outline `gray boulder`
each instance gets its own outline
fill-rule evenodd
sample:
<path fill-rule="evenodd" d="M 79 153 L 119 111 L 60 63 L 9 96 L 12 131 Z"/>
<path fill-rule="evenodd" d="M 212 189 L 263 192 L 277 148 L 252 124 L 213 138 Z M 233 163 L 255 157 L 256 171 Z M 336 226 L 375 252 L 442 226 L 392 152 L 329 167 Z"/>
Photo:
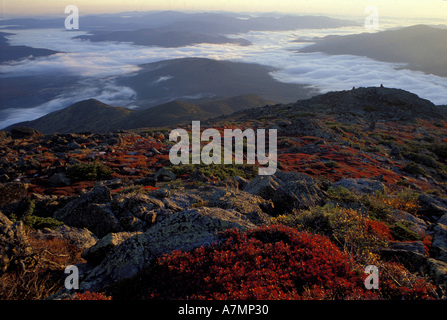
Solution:
<path fill-rule="evenodd" d="M 395 210 L 393 211 L 392 211 L 390 216 L 394 221 L 399 222 L 410 223 L 411 225 L 410 230 L 417 233 L 423 234 L 427 234 L 428 229 L 430 226 L 430 224 L 426 222 L 426 221 L 415 216 L 407 212 L 399 210 Z"/>
<path fill-rule="evenodd" d="M 35 237 L 39 239 L 51 240 L 52 239 L 62 239 L 67 241 L 71 244 L 77 247 L 82 250 L 85 250 L 94 245 L 95 245 L 98 239 L 92 232 L 85 228 L 80 228 L 70 227 L 66 225 L 62 225 L 54 229 L 45 228 L 36 232 Z"/>
<path fill-rule="evenodd" d="M 129 238 L 138 234 L 141 234 L 141 232 L 121 232 L 117 233 L 111 233 L 102 238 L 94 245 L 89 248 L 83 252 L 81 256 L 88 262 L 94 265 L 98 265 L 107 255 L 114 248 Z"/>
<path fill-rule="evenodd" d="M 101 237 L 109 233 L 114 232 L 121 231 L 119 222 L 108 204 L 112 199 L 110 191 L 106 186 L 101 185 L 97 185 L 89 192 L 68 203 L 62 208 L 58 210 L 54 213 L 54 218 L 63 222 L 69 226 L 80 228 L 86 228 L 93 232 L 96 236 Z"/>
<path fill-rule="evenodd" d="M 110 189 L 104 185 L 98 184 L 89 192 L 76 198 L 54 213 L 54 217 L 71 227 L 86 228 L 94 233 L 97 237 L 101 238 L 110 233 L 123 232 L 131 232 L 144 231 L 160 220 L 165 216 L 173 212 L 169 209 L 165 208 L 165 204 L 161 200 L 142 194 L 130 194 L 120 195 L 112 199 Z"/>
<path fill-rule="evenodd" d="M 444 293 L 447 288 L 447 262 L 442 261 L 431 258 L 429 258 L 425 267 L 425 271 L 429 277 L 430 276 L 433 279 L 435 283 L 444 289 Z"/>
<path fill-rule="evenodd" d="M 440 217 L 447 214 L 447 200 L 434 195 L 424 194 L 419 196 L 417 200 L 420 207 L 418 211 L 418 214 L 428 217 Z"/>
<path fill-rule="evenodd" d="M 163 168 L 159 170 L 158 170 L 155 176 L 155 179 L 158 181 L 162 182 L 167 181 L 171 181 L 176 180 L 176 176 L 173 172 L 168 169 L 164 168 Z"/>
<path fill-rule="evenodd" d="M 244 191 L 254 195 L 257 195 L 273 202 L 275 209 L 275 213 L 279 214 L 293 211 L 294 209 L 305 210 L 311 207 L 324 204 L 326 193 L 320 189 L 321 183 L 317 180 L 305 174 L 294 172 L 287 172 L 277 171 L 274 175 L 268 176 L 258 176 L 245 186 Z"/>
<path fill-rule="evenodd" d="M 229 210 L 230 209 L 234 210 L 248 218 L 253 224 L 258 225 L 269 224 L 269 216 L 266 212 L 273 210 L 273 203 L 260 197 L 237 189 L 217 187 L 213 188 L 203 190 L 200 195 L 207 205 L 208 206 L 221 208 Z"/>
<path fill-rule="evenodd" d="M 434 257 L 437 259 L 442 261 L 447 262 L 447 224 L 439 223 L 434 227 L 433 232 L 433 241 L 431 249 Z M 447 214 L 445 217 L 447 218 Z"/>
<path fill-rule="evenodd" d="M 70 179 L 63 173 L 59 173 L 55 174 L 48 180 L 48 184 L 52 187 L 62 187 L 69 186 L 71 183 Z"/>
<path fill-rule="evenodd" d="M 369 193 L 367 194 L 373 193 L 377 191 L 381 192 L 385 191 L 385 185 L 381 182 L 376 180 L 368 179 L 362 179 L 350 178 L 348 179 L 344 179 L 337 182 L 332 185 L 335 188 L 339 186 L 343 187 L 350 190 L 350 191 L 364 193 Z"/>
<path fill-rule="evenodd" d="M 385 259 L 390 260 L 396 261 L 402 264 L 408 269 L 414 272 L 420 271 L 424 266 L 427 261 L 427 256 L 424 245 L 420 240 L 415 242 L 390 242 L 388 247 L 381 250 L 381 257 Z"/>
<path fill-rule="evenodd" d="M 138 231 L 151 226 L 158 220 L 163 219 L 164 215 L 169 214 L 170 210 L 166 208 L 164 202 L 153 197 L 143 194 L 126 194 L 117 197 L 111 202 L 112 209 L 126 231 Z M 143 228 L 139 229 L 131 228 L 130 225 L 135 219 L 141 220 Z M 129 225 L 127 228 L 126 225 Z"/>

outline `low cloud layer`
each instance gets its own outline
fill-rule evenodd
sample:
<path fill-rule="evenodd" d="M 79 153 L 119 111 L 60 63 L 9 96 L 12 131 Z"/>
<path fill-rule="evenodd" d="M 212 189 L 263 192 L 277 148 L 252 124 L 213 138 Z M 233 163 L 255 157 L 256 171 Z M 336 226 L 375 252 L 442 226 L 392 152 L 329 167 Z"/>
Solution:
<path fill-rule="evenodd" d="M 135 103 L 136 99 L 136 92 L 130 88 L 116 85 L 113 80 L 104 80 L 100 81 L 89 79 L 79 84 L 79 88 L 72 92 L 61 94 L 57 98 L 40 105 L 33 108 L 8 108 L 0 111 L 0 128 L 4 128 L 13 124 L 20 122 L 32 120 L 39 118 L 49 113 L 63 109 L 79 101 L 87 99 L 94 98 L 107 104 L 118 106 L 123 106 L 132 109 L 136 107 Z"/>
<path fill-rule="evenodd" d="M 137 46 L 129 43 L 95 43 L 71 39 L 86 32 L 68 32 L 64 30 L 33 30 L 9 31 L 17 34 L 9 37 L 11 45 L 25 45 L 33 47 L 42 47 L 63 52 L 52 56 L 22 61 L 0 66 L 0 87 L 6 77 L 51 74 L 81 76 L 85 79 L 77 84 L 77 90 L 61 93 L 56 99 L 30 109 L 21 109 L 14 106 L 0 111 L 0 128 L 20 121 L 33 120 L 50 112 L 64 108 L 82 99 L 93 98 L 115 106 L 136 107 L 136 93 L 130 88 L 116 85 L 115 77 L 135 72 L 141 68 L 137 65 L 175 58 L 198 57 L 222 60 L 256 63 L 272 66 L 279 69 L 271 74 L 276 79 L 281 82 L 304 84 L 317 88 L 322 92 L 338 90 L 348 90 L 355 86 L 378 86 L 382 84 L 387 87 L 399 88 L 413 92 L 423 98 L 431 100 L 434 104 L 447 104 L 447 83 L 446 78 L 439 77 L 405 69 L 403 65 L 379 62 L 367 58 L 347 55 L 331 56 L 320 53 L 298 53 L 299 49 L 310 43 L 292 41 L 298 39 L 308 40 L 316 36 L 325 36 L 329 34 L 350 34 L 366 31 L 360 27 L 329 30 L 299 30 L 290 32 L 253 32 L 233 37 L 242 37 L 252 42 L 252 46 L 243 47 L 232 45 L 220 45 L 204 44 L 178 48 L 166 48 Z M 170 75 L 166 75 L 161 81 L 167 81 Z"/>

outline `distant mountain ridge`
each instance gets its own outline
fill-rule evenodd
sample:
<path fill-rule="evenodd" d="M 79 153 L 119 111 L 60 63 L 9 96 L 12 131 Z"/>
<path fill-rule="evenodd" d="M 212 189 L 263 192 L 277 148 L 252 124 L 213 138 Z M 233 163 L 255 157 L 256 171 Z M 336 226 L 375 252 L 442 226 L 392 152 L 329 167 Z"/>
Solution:
<path fill-rule="evenodd" d="M 162 27 L 164 31 L 178 31 L 202 33 L 217 35 L 242 33 L 252 31 L 281 31 L 308 28 L 333 28 L 347 26 L 358 25 L 358 23 L 348 20 L 336 19 L 323 16 L 305 16 L 281 14 L 266 14 L 256 17 L 233 12 L 221 13 L 204 12 L 200 13 L 187 13 L 172 11 L 153 12 L 136 12 L 101 15 L 83 15 L 80 27 L 82 31 L 89 30 L 128 31 L 151 28 L 158 28 Z M 64 19 L 58 18 L 20 18 L 0 20 L 0 26 L 14 26 L 18 29 L 55 28 L 62 28 Z"/>
<path fill-rule="evenodd" d="M 111 106 L 94 99 L 83 100 L 61 110 L 53 112 L 38 119 L 32 121 L 28 121 L 16 124 L 7 128 L 7 130 L 20 126 L 25 126 L 33 128 L 45 134 L 56 133 L 89 132 L 99 132 L 106 133 L 112 131 L 123 129 L 133 129 L 149 127 L 157 127 L 170 126 L 194 120 L 204 120 L 221 115 L 266 105 L 268 101 L 254 95 L 245 95 L 205 102 L 201 104 L 194 104 L 182 101 L 174 101 L 144 110 L 131 110 L 124 108 Z"/>
<path fill-rule="evenodd" d="M 149 46 L 156 46 L 168 48 L 173 48 L 205 43 L 208 44 L 232 44 L 244 46 L 247 46 L 251 44 L 249 41 L 241 38 L 229 38 L 221 35 L 217 36 L 199 33 L 184 31 L 165 31 L 158 29 L 142 29 L 134 31 L 119 31 L 109 32 L 99 31 L 95 32 L 91 35 L 85 35 L 74 37 L 77 39 L 88 40 L 94 42 L 116 41 L 117 42 L 132 42 L 136 45 Z"/>
<path fill-rule="evenodd" d="M 140 65 L 141 70 L 131 75 L 118 78 L 116 82 L 120 85 L 132 88 L 137 94 L 136 104 L 142 107 L 150 107 L 176 100 L 189 101 L 187 100 L 215 99 L 248 94 L 253 94 L 273 102 L 286 103 L 300 99 L 309 98 L 317 93 L 317 91 L 304 85 L 279 82 L 271 76 L 270 72 L 275 71 L 275 68 L 258 64 L 226 61 L 203 58 L 181 58 Z"/>
<path fill-rule="evenodd" d="M 161 127 L 178 125 L 197 120 L 205 121 L 209 124 L 225 121 L 250 121 L 266 117 L 277 122 L 283 119 L 288 120 L 304 117 L 308 114 L 315 114 L 320 112 L 333 115 L 337 118 L 351 122 L 358 118 L 373 124 L 377 121 L 412 121 L 418 119 L 446 119 L 442 107 L 438 107 L 429 101 L 421 98 L 414 94 L 400 89 L 378 87 L 369 87 L 343 91 L 331 92 L 288 104 L 274 104 L 254 95 L 245 95 L 194 104 L 186 101 L 173 101 L 151 108 L 143 110 L 131 110 L 124 108 L 110 106 L 94 99 L 80 101 L 65 109 L 54 112 L 35 120 L 16 124 L 5 130 L 10 130 L 16 127 L 27 126 L 46 134 L 53 133 L 98 132 L 106 133 L 121 129 L 128 130 L 133 129 Z"/>
<path fill-rule="evenodd" d="M 443 29 L 435 28 L 424 25 L 417 25 L 396 30 L 389 30 L 376 33 L 366 33 L 354 35 L 342 36 L 328 36 L 316 41 L 316 43 L 300 50 L 302 52 L 322 52 L 333 55 L 348 54 L 360 56 L 366 56 L 373 59 L 386 62 L 406 63 L 410 69 L 418 70 L 447 78 L 447 29 Z"/>

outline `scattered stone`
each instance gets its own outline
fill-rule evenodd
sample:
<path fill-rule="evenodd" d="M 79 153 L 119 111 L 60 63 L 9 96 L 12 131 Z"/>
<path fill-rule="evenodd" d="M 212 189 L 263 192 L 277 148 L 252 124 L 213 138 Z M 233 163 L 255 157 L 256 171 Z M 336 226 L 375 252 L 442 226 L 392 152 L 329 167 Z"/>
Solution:
<path fill-rule="evenodd" d="M 244 191 L 256 195 L 273 202 L 276 214 L 281 214 L 285 212 L 291 212 L 296 209 L 308 209 L 312 207 L 324 204 L 325 200 L 325 193 L 319 188 L 321 183 L 308 175 L 296 172 L 287 172 L 277 171 L 273 176 L 258 176 L 245 186 Z"/>
<path fill-rule="evenodd" d="M 70 150 L 77 150 L 82 148 L 83 147 L 76 142 L 74 141 L 72 142 L 71 142 L 67 145 L 67 149 Z"/>
<path fill-rule="evenodd" d="M 430 225 L 426 221 L 415 216 L 407 212 L 399 210 L 395 210 L 391 212 L 391 218 L 392 218 L 397 222 L 407 222 L 411 223 L 411 227 L 409 229 L 414 232 L 422 234 L 427 234 L 428 229 Z"/>
<path fill-rule="evenodd" d="M 162 168 L 157 172 L 155 176 L 156 180 L 161 182 L 172 181 L 176 180 L 176 175 L 168 169 L 164 168 Z"/>
<path fill-rule="evenodd" d="M 441 286 L 445 291 L 447 288 L 447 263 L 443 261 L 438 260 L 431 258 L 429 258 L 425 267 L 425 269 L 428 275 L 434 280 L 437 285 Z"/>
<path fill-rule="evenodd" d="M 129 238 L 142 233 L 140 232 L 121 232 L 117 233 L 111 233 L 102 238 L 95 244 L 83 252 L 81 256 L 88 262 L 94 265 L 98 265 L 108 254 L 111 250 Z"/>
<path fill-rule="evenodd" d="M 196 169 L 193 174 L 189 177 L 190 181 L 199 182 L 208 182 L 210 179 L 203 174 L 199 169 Z"/>
<path fill-rule="evenodd" d="M 418 197 L 417 201 L 420 207 L 417 214 L 428 217 L 433 217 L 437 218 L 447 214 L 447 200 L 434 195 L 427 194 L 423 194 Z"/>
<path fill-rule="evenodd" d="M 221 182 L 221 184 L 229 187 L 238 189 L 243 190 L 245 187 L 249 182 L 250 181 L 239 176 L 235 176 L 233 177 L 227 178 L 225 181 Z"/>
<path fill-rule="evenodd" d="M 417 272 L 421 270 L 427 261 L 427 256 L 424 245 L 420 240 L 415 242 L 390 242 L 389 247 L 381 250 L 380 253 L 382 258 L 389 260 L 395 261 L 404 265 L 405 267 L 413 272 Z"/>
<path fill-rule="evenodd" d="M 48 181 L 48 184 L 52 187 L 65 187 L 71 185 L 71 180 L 63 173 L 56 173 L 58 174 L 54 174 Z"/>
<path fill-rule="evenodd" d="M 439 260 L 446 262 L 447 262 L 447 224 L 438 223 L 434 228 L 433 231 L 433 241 L 431 249 L 434 257 Z"/>
<path fill-rule="evenodd" d="M 45 228 L 36 232 L 35 237 L 39 239 L 49 239 L 47 240 L 56 239 L 60 239 L 67 240 L 71 244 L 77 247 L 82 250 L 85 250 L 95 245 L 98 239 L 92 232 L 85 228 L 76 228 L 63 225 L 53 229 Z"/>
<path fill-rule="evenodd" d="M 101 237 L 111 232 L 121 231 L 120 228 L 119 222 L 110 207 L 106 204 L 112 200 L 110 190 L 106 187 L 101 185 L 97 185 L 89 192 L 70 202 L 62 208 L 58 210 L 54 213 L 54 218 L 61 221 L 70 226 L 81 228 L 86 228 L 93 232 L 96 236 Z"/>
<path fill-rule="evenodd" d="M 332 185 L 335 188 L 339 186 L 349 189 L 350 191 L 370 194 L 376 192 L 376 191 L 383 192 L 385 191 L 385 185 L 381 182 L 377 180 L 367 179 L 360 179 L 351 178 L 347 179 L 344 179 L 337 182 Z"/>

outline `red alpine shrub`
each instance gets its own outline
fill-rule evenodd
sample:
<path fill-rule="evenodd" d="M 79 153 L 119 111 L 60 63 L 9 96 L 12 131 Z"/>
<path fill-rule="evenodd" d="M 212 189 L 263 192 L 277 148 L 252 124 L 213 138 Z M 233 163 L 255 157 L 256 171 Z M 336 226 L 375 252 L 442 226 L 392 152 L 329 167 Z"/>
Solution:
<path fill-rule="evenodd" d="M 88 300 L 112 300 L 112 297 L 106 296 L 104 293 L 92 292 L 87 291 L 83 293 L 79 293 L 77 292 L 71 300 L 83 300 L 81 301 Z"/>
<path fill-rule="evenodd" d="M 300 232 L 295 229 L 283 226 L 259 227 L 245 234 L 233 229 L 223 234 L 223 242 L 207 247 L 202 247 L 192 252 L 175 251 L 159 259 L 151 286 L 151 298 L 158 299 L 226 299 L 233 300 L 256 299 L 270 300 L 287 299 L 323 299 L 366 298 L 372 295 L 363 286 L 364 276 L 359 272 L 355 272 L 354 263 L 347 254 L 342 253 L 329 239 L 323 236 Z"/>

